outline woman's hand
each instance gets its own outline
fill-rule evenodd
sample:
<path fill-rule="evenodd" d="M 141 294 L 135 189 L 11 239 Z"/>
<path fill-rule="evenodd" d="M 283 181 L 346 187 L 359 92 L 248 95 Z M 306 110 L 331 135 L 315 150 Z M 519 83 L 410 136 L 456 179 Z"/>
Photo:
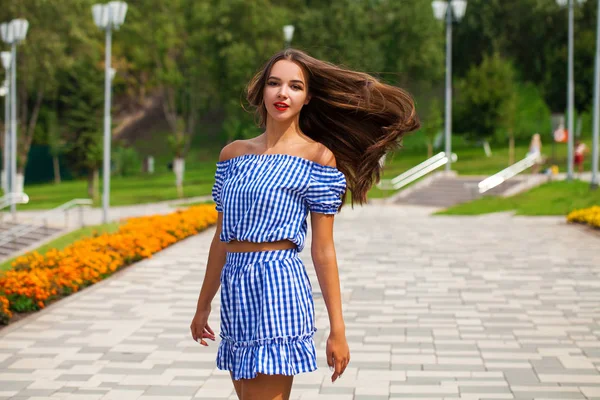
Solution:
<path fill-rule="evenodd" d="M 213 331 L 208 324 L 208 318 L 212 309 L 210 307 L 207 309 L 197 310 L 193 319 L 190 327 L 192 336 L 194 340 L 204 346 L 209 346 L 204 339 L 205 338 L 215 341 L 215 335 Z"/>
<path fill-rule="evenodd" d="M 327 362 L 330 368 L 334 372 L 332 376 L 332 382 L 342 375 L 346 368 L 350 360 L 350 356 L 349 349 L 345 335 L 343 334 L 335 335 L 337 334 L 330 333 L 326 346 L 326 352 Z"/>

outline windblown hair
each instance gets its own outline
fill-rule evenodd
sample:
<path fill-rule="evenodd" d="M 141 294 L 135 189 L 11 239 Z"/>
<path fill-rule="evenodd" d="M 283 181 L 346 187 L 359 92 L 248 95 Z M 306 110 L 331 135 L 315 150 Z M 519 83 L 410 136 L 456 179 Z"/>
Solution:
<path fill-rule="evenodd" d="M 331 150 L 336 158 L 337 168 L 345 175 L 352 202 L 365 203 L 368 190 L 380 180 L 382 168 L 380 160 L 385 154 L 398 148 L 401 137 L 406 133 L 418 129 L 420 124 L 412 97 L 404 90 L 381 82 L 369 74 L 348 70 L 327 62 L 316 59 L 297 49 L 286 49 L 275 54 L 253 78 L 247 86 L 247 99 L 251 106 L 255 107 L 259 126 L 264 129 L 267 118 L 267 111 L 264 103 L 263 92 L 273 65 L 280 60 L 289 60 L 299 65 L 306 74 L 308 93 L 311 97 L 309 104 L 303 106 L 299 118 L 299 124 L 301 131 L 312 139 L 321 143 Z"/>

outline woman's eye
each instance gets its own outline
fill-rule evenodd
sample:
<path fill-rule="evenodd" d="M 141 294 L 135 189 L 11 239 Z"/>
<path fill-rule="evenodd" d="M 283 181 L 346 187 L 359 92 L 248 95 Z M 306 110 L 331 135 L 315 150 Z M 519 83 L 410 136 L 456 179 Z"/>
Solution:
<path fill-rule="evenodd" d="M 276 84 L 278 83 L 271 81 L 273 82 L 268 82 L 268 85 L 273 86 L 271 85 Z"/>

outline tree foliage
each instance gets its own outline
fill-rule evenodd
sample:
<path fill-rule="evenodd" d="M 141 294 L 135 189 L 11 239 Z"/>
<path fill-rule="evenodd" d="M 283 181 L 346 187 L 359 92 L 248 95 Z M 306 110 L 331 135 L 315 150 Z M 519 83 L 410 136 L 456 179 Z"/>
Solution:
<path fill-rule="evenodd" d="M 480 65 L 471 68 L 464 79 L 460 80 L 457 86 L 457 90 L 460 94 L 456 112 L 457 118 L 456 130 L 463 133 L 472 139 L 482 139 L 487 140 L 493 137 L 499 129 L 507 125 L 505 112 L 510 107 L 509 102 L 513 101 L 515 86 L 515 72 L 513 66 L 497 53 L 492 56 L 485 56 Z"/>
<path fill-rule="evenodd" d="M 296 26 L 292 45 L 318 58 L 372 74 L 386 82 L 404 87 L 414 94 L 425 127 L 437 125 L 437 120 L 427 121 L 431 99 L 440 97 L 444 84 L 445 35 L 443 23 L 434 19 L 429 0 L 330 0 L 326 2 L 311 0 L 272 1 L 268 0 L 130 0 L 125 25 L 113 33 L 112 65 L 117 71 L 114 83 L 114 120 L 118 128 L 147 108 L 151 100 L 158 100 L 168 126 L 161 148 L 169 148 L 168 137 L 175 138 L 183 155 L 190 151 L 197 138 L 223 142 L 254 135 L 259 132 L 252 115 L 244 110 L 246 84 L 268 58 L 284 46 L 282 27 L 288 23 Z M 550 112 L 564 112 L 566 106 L 567 10 L 559 8 L 554 0 L 469 0 L 465 17 L 454 29 L 455 129 L 481 138 L 507 133 L 509 124 L 516 138 L 528 134 L 537 126 L 542 130 Z M 18 47 L 19 127 L 20 166 L 24 167 L 31 142 L 47 143 L 48 134 L 42 131 L 54 125 L 52 112 L 56 109 L 61 140 L 70 144 L 69 160 L 73 169 L 81 169 L 83 161 L 88 162 L 101 146 L 97 138 L 102 129 L 104 32 L 94 25 L 91 12 L 92 0 L 63 1 L 21 0 L 5 3 L 0 9 L 0 21 L 26 17 L 31 22 L 27 40 Z M 596 18 L 595 2 L 589 1 L 576 7 L 575 46 L 576 106 L 581 113 L 591 107 Z M 516 92 L 514 118 L 506 116 L 507 104 L 511 91 Z"/>

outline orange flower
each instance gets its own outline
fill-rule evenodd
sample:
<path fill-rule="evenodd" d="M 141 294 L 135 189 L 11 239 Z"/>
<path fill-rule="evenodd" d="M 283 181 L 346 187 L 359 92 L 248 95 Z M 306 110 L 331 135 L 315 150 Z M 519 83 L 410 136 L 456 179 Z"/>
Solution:
<path fill-rule="evenodd" d="M 23 304 L 30 304 L 31 310 L 44 308 L 48 301 L 68 295 L 108 277 L 114 272 L 134 262 L 146 258 L 178 241 L 205 229 L 217 221 L 217 213 L 212 205 L 198 205 L 166 215 L 130 218 L 113 234 L 108 233 L 80 240 L 62 250 L 52 249 L 43 256 L 36 252 L 32 252 L 17 258 L 12 264 L 13 268 L 0 276 L 0 323 L 7 323 L 12 315 L 9 309 L 14 309 L 14 304 L 18 302 L 22 310 Z"/>

